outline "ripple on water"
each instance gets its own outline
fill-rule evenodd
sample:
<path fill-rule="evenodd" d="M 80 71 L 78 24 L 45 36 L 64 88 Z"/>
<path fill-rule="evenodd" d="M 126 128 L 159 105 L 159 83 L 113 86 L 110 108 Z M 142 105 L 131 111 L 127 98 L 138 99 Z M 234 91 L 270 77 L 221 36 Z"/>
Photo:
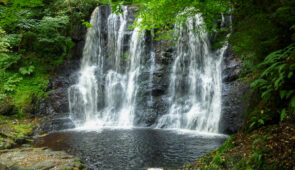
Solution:
<path fill-rule="evenodd" d="M 224 142 L 227 136 L 223 135 L 210 135 L 179 131 L 165 130 L 142 128 L 135 128 L 133 129 L 102 129 L 98 131 L 66 131 L 49 134 L 49 135 L 38 139 L 34 142 L 36 146 L 45 146 L 55 150 L 64 150 L 79 157 L 88 165 L 90 169 L 146 169 L 150 167 L 157 167 L 174 168 L 179 167 L 186 163 L 192 162 L 207 152 L 216 148 Z"/>

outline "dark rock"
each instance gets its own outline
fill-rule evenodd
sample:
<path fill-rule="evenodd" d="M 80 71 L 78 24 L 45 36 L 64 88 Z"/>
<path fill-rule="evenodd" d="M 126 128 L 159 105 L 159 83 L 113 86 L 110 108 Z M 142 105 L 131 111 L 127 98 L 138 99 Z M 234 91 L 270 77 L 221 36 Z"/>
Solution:
<path fill-rule="evenodd" d="M 39 100 L 36 105 L 35 112 L 35 116 L 37 117 L 48 116 L 54 112 L 53 108 L 51 106 L 48 98 L 44 98 L 40 100 Z"/>
<path fill-rule="evenodd" d="M 225 133 L 230 134 L 237 132 L 244 124 L 245 120 L 245 113 L 247 109 L 249 106 L 249 96 L 251 95 L 251 91 L 248 83 L 246 83 L 242 81 L 238 81 L 228 84 L 224 84 L 224 86 L 226 86 L 223 91 L 225 95 L 223 95 L 222 114 L 220 125 L 221 132 Z"/>
<path fill-rule="evenodd" d="M 56 89 L 49 94 L 49 99 L 51 104 L 53 108 L 56 113 L 67 113 L 69 112 L 68 99 L 68 87 L 66 88 L 60 88 Z"/>
<path fill-rule="evenodd" d="M 66 115 L 59 116 L 57 115 L 53 115 L 55 116 L 51 116 L 45 119 L 40 122 L 40 127 L 39 127 L 35 130 L 35 134 L 33 134 L 37 136 L 40 135 L 44 133 L 48 133 L 61 130 L 70 129 L 74 128 L 75 126 L 71 119 Z"/>
<path fill-rule="evenodd" d="M 229 47 L 225 54 L 225 56 L 223 62 L 223 82 L 230 82 L 234 81 L 238 79 L 241 73 L 242 69 L 242 60 L 237 57 L 236 56 L 232 50 L 231 47 Z"/>
<path fill-rule="evenodd" d="M 86 35 L 87 29 L 84 25 L 80 24 L 78 26 L 77 24 L 75 31 L 74 31 L 72 36 L 72 40 L 76 42 L 79 42 L 84 40 L 84 36 Z"/>
<path fill-rule="evenodd" d="M 15 114 L 15 112 L 14 105 L 10 103 L 7 99 L 3 99 L 5 100 L 0 100 L 0 115 L 5 115 L 7 116 Z"/>
<path fill-rule="evenodd" d="M 249 97 L 251 93 L 250 89 L 249 84 L 244 81 L 238 80 L 240 74 L 242 69 L 242 63 L 236 56 L 232 51 L 230 47 L 226 53 L 224 57 L 223 68 L 223 76 L 222 99 L 222 113 L 220 123 L 220 129 L 219 127 L 221 133 L 232 134 L 238 131 L 244 124 L 245 120 L 245 115 L 244 117 L 246 111 L 249 106 Z"/>

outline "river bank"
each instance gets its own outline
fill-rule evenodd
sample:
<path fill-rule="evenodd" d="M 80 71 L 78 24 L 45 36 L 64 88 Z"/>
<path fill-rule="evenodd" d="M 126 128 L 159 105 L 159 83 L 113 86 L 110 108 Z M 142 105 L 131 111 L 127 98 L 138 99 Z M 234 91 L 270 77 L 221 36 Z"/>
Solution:
<path fill-rule="evenodd" d="M 24 118 L 21 119 L 2 116 L 0 118 L 0 169 L 74 169 L 79 170 L 86 169 L 86 166 L 81 162 L 79 158 L 70 155 L 65 152 L 61 151 L 53 151 L 45 147 L 40 148 L 36 148 L 32 146 L 33 136 L 34 129 L 38 126 L 38 119 Z"/>
<path fill-rule="evenodd" d="M 295 165 L 295 127 L 294 123 L 290 122 L 285 122 L 283 123 L 266 126 L 251 132 L 243 132 L 241 131 L 233 135 L 218 149 L 207 154 L 199 159 L 195 162 L 191 164 L 184 166 L 184 169 L 294 169 Z"/>

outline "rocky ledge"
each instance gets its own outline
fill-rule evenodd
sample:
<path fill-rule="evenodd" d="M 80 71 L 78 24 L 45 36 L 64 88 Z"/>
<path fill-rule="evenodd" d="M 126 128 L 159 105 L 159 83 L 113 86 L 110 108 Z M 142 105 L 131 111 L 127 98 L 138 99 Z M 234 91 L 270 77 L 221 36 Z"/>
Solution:
<path fill-rule="evenodd" d="M 79 170 L 86 169 L 86 166 L 77 158 L 66 153 L 62 151 L 53 151 L 47 148 L 34 148 L 29 145 L 24 145 L 20 148 L 3 150 L 0 150 L 0 169 L 22 169 L 26 170 L 45 169 L 70 169 Z"/>
<path fill-rule="evenodd" d="M 35 127 L 35 120 L 29 119 L 19 119 L 2 116 L 0 114 L 0 150 L 3 149 L 9 149 L 18 145 L 28 142 L 30 142 L 32 136 L 33 130 Z"/>
<path fill-rule="evenodd" d="M 39 123 L 38 119 L 33 119 L 25 118 L 19 119 L 0 115 L 0 170 L 4 170 L 8 169 L 17 170 L 22 169 L 20 170 L 53 169 L 71 169 L 75 170 L 86 169 L 86 166 L 77 158 L 62 151 L 53 151 L 47 148 L 35 148 L 27 144 L 32 142 L 33 132 L 36 127 Z"/>

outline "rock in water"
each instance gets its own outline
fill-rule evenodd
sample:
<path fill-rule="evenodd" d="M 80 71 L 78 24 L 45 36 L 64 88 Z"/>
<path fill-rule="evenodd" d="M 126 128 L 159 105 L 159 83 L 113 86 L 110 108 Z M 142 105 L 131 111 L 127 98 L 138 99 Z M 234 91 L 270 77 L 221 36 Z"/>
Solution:
<path fill-rule="evenodd" d="M 30 146 L 22 146 L 24 147 L 8 150 L 0 150 L 0 169 L 20 169 L 31 170 L 40 169 L 76 169 L 78 170 L 87 169 L 86 165 L 85 165 L 77 158 L 62 151 L 53 151 L 49 149 L 45 148 L 33 148 Z"/>

